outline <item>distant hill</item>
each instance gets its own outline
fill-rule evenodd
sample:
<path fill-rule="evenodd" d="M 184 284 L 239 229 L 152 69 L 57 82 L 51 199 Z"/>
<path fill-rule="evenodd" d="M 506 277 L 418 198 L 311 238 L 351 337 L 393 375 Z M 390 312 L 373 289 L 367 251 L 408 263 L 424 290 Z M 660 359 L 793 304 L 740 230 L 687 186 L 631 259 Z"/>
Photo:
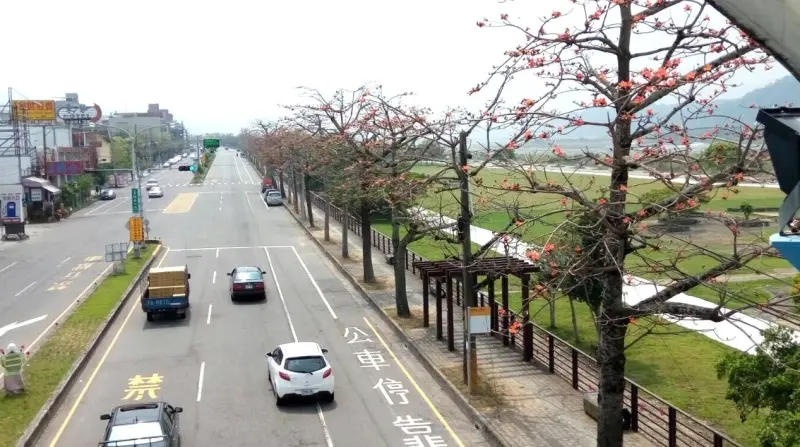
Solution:
<path fill-rule="evenodd" d="M 760 107 L 772 107 L 793 104 L 800 108 L 800 82 L 790 76 L 786 76 L 766 86 L 751 91 L 739 98 L 715 101 L 716 108 L 713 115 L 707 115 L 700 121 L 695 122 L 696 127 L 712 128 L 716 126 L 723 126 L 727 120 L 723 117 L 738 117 L 745 122 L 754 122 L 759 108 L 750 108 L 754 104 Z M 606 145 L 608 138 L 603 129 L 596 126 L 581 126 L 560 140 L 559 144 L 566 147 L 572 146 L 585 147 L 588 142 L 590 146 Z M 613 119 L 615 112 L 610 108 L 586 110 L 581 116 L 585 121 L 606 122 L 609 116 Z M 663 103 L 652 108 L 657 115 L 662 116 L 670 112 L 673 108 Z M 497 132 L 493 137 L 494 142 L 505 142 L 509 136 L 504 132 Z M 692 109 L 697 106 L 690 106 Z"/>

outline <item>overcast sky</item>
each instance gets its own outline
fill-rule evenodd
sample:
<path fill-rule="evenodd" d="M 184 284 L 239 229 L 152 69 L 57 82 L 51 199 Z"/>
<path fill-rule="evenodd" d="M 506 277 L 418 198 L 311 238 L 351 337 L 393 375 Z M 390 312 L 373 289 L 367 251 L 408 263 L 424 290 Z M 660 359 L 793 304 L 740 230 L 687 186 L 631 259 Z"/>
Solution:
<path fill-rule="evenodd" d="M 412 91 L 419 95 L 417 100 L 440 109 L 448 105 L 480 106 L 465 93 L 503 59 L 502 52 L 522 42 L 519 32 L 478 28 L 475 22 L 484 17 L 497 19 L 502 11 L 535 28 L 537 19 L 568 3 L 564 0 L 499 3 L 495 0 L 405 0 L 401 2 L 300 0 L 280 1 L 227 0 L 222 2 L 175 0 L 141 0 L 134 2 L 40 0 L 5 3 L 5 42 L 0 87 L 13 87 L 17 99 L 48 99 L 62 96 L 67 92 L 77 92 L 84 103 L 98 103 L 105 112 L 145 111 L 147 103 L 158 103 L 184 122 L 191 132 L 236 132 L 258 118 L 273 119 L 283 114 L 278 105 L 298 102 L 296 86 L 307 85 L 330 92 L 339 87 L 354 88 L 367 82 L 381 82 L 391 92 Z M 760 87 L 786 74 L 780 67 L 768 72 L 740 76 L 744 91 Z M 511 94 L 525 93 L 525 79 L 517 81 Z"/>

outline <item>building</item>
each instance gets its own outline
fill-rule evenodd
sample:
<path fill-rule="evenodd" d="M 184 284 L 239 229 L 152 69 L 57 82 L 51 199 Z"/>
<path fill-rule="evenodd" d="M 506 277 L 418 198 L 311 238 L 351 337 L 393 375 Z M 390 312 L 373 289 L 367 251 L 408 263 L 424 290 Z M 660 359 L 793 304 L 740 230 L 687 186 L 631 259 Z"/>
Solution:
<path fill-rule="evenodd" d="M 164 138 L 181 139 L 183 134 L 183 129 L 179 123 L 175 123 L 173 115 L 166 109 L 162 109 L 158 103 L 148 104 L 147 112 L 125 113 L 114 113 L 101 123 L 111 127 L 110 132 L 114 132 L 114 128 L 121 129 L 132 135 L 137 132 L 140 138 L 145 135 L 149 136 L 146 140 L 156 141 Z M 123 134 L 126 132 L 118 132 Z"/>

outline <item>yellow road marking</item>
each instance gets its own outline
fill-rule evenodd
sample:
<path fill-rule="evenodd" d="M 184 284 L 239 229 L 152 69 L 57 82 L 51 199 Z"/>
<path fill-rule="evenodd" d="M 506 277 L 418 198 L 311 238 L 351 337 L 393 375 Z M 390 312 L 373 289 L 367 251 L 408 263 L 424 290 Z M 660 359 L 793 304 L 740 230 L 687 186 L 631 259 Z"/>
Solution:
<path fill-rule="evenodd" d="M 85 258 L 85 261 L 89 263 L 92 262 L 98 262 L 102 260 L 104 260 L 104 256 L 90 256 Z"/>
<path fill-rule="evenodd" d="M 199 195 L 198 193 L 181 193 L 164 209 L 163 214 L 172 214 L 185 213 L 189 212 L 196 200 Z"/>
<path fill-rule="evenodd" d="M 443 416 L 434 405 L 430 399 L 421 388 L 388 345 L 366 317 L 363 317 L 364 321 L 397 364 L 401 370 L 432 411 L 437 418 L 459 447 L 464 447 L 463 443 L 447 422 Z"/>
<path fill-rule="evenodd" d="M 73 405 L 70 409 L 63 423 L 60 427 L 49 446 L 55 447 L 81 402 L 84 398 L 90 387 L 122 333 L 134 312 L 138 307 L 133 299 L 131 308 L 111 342 L 88 379 Z M 157 256 L 160 249 L 160 245 L 152 255 Z"/>

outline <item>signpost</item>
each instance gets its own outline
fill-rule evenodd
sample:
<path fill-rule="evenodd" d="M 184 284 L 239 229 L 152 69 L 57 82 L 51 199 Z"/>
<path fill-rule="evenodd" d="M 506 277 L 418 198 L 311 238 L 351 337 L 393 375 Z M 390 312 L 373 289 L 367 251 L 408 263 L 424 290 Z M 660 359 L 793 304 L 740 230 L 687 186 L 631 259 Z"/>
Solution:
<path fill-rule="evenodd" d="M 220 147 L 220 140 L 218 139 L 204 139 L 203 141 L 203 145 L 204 149 L 216 149 Z"/>
<path fill-rule="evenodd" d="M 134 216 L 129 218 L 129 238 L 131 242 L 136 243 L 140 243 L 144 241 L 144 223 L 142 218 L 138 216 Z"/>
<path fill-rule="evenodd" d="M 136 186 L 131 189 L 131 196 L 132 214 L 140 214 L 140 191 Z"/>

